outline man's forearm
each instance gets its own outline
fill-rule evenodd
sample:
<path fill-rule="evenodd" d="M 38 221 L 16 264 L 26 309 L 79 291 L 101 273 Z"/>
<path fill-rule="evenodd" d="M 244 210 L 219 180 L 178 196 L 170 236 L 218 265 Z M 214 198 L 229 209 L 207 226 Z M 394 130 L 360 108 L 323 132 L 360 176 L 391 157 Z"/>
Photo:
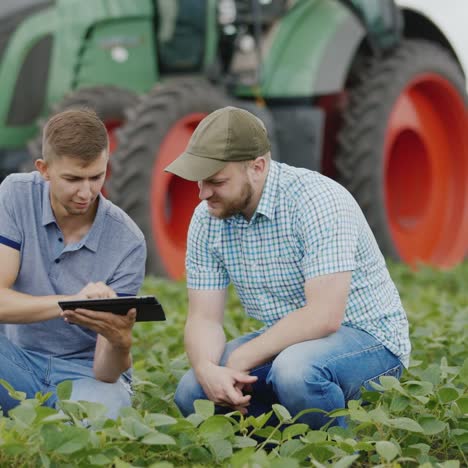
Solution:
<path fill-rule="evenodd" d="M 22 324 L 38 322 L 48 320 L 59 317 L 61 311 L 57 303 L 58 301 L 70 297 L 68 296 L 33 296 L 21 293 L 8 288 L 0 288 L 0 323 Z"/>
<path fill-rule="evenodd" d="M 304 307 L 289 314 L 280 320 L 272 327 L 254 339 L 244 344 L 235 350 L 231 356 L 234 367 L 240 370 L 249 370 L 270 360 L 275 356 L 288 347 L 299 342 L 321 338 L 331 334 L 339 328 L 340 322 L 335 320 L 330 320 L 326 310 L 322 313 L 317 313 L 313 314 L 309 308 Z"/>
<path fill-rule="evenodd" d="M 96 346 L 96 350 L 93 369 L 96 379 L 105 382 L 112 383 L 116 382 L 122 373 L 131 367 L 132 363 L 130 351 L 130 346 L 126 346 L 118 347 L 112 344 L 105 338 L 99 335 L 98 336 L 98 342 Z"/>
<path fill-rule="evenodd" d="M 207 363 L 219 364 L 220 359 L 224 350 L 226 341 L 224 332 L 221 324 L 201 318 L 188 318 L 185 328 L 185 346 L 188 357 L 195 373 Z"/>

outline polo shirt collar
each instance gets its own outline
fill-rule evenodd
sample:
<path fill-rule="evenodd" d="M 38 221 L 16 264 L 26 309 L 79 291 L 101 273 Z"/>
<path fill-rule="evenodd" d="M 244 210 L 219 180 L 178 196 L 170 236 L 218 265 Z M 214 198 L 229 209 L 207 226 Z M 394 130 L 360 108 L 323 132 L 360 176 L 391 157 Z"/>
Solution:
<path fill-rule="evenodd" d="M 46 226 L 52 223 L 57 223 L 53 212 L 51 206 L 49 192 L 49 182 L 44 182 L 43 186 L 42 199 L 42 226 Z"/>
<path fill-rule="evenodd" d="M 96 252 L 98 247 L 100 237 L 104 228 L 105 217 L 109 207 L 109 201 L 101 194 L 98 195 L 98 207 L 95 218 L 91 227 L 80 243 L 81 245 L 86 247 L 91 251 Z M 57 222 L 50 203 L 50 191 L 48 181 L 44 185 L 42 199 L 42 225 L 46 226 L 54 222 L 58 227 Z"/>

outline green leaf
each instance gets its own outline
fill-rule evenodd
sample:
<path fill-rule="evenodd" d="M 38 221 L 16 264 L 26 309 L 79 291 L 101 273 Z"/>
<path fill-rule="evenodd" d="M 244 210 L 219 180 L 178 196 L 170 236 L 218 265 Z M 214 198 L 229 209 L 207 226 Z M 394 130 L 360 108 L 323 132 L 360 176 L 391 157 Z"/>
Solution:
<path fill-rule="evenodd" d="M 274 459 L 269 465 L 270 468 L 297 468 L 300 466 L 298 460 L 294 458 L 283 457 L 279 459 Z"/>
<path fill-rule="evenodd" d="M 43 453 L 39 453 L 39 456 L 42 464 L 42 468 L 50 468 L 50 459 Z"/>
<path fill-rule="evenodd" d="M 407 381 L 404 385 L 409 394 L 416 396 L 423 396 L 432 395 L 434 387 L 433 383 L 426 381 Z"/>
<path fill-rule="evenodd" d="M 272 415 L 274 411 L 269 411 L 271 412 L 265 413 L 255 418 L 253 417 L 249 417 L 249 420 L 254 428 L 259 429 L 263 427 L 268 421 Z"/>
<path fill-rule="evenodd" d="M 209 417 L 214 415 L 215 411 L 215 407 L 213 402 L 209 400 L 196 400 L 194 403 L 195 413 L 205 419 L 209 418 Z"/>
<path fill-rule="evenodd" d="M 459 372 L 459 377 L 463 383 L 467 386 L 468 386 L 468 358 L 466 358 Z"/>
<path fill-rule="evenodd" d="M 340 460 L 332 465 L 333 467 L 334 468 L 347 468 L 352 466 L 355 461 L 359 458 L 359 455 L 350 455 L 344 457 Z"/>
<path fill-rule="evenodd" d="M 234 433 L 232 425 L 230 421 L 225 417 L 221 415 L 216 415 L 208 418 L 200 425 L 199 430 L 199 434 L 207 440 L 211 441 L 216 440 L 225 439 L 231 437 Z"/>
<path fill-rule="evenodd" d="M 358 442 L 355 446 L 354 449 L 360 451 L 370 452 L 374 450 L 374 446 L 370 443 L 361 441 L 362 442 Z"/>
<path fill-rule="evenodd" d="M 438 391 L 438 395 L 442 403 L 447 403 L 457 399 L 459 397 L 459 393 L 455 388 L 449 387 L 443 387 Z"/>
<path fill-rule="evenodd" d="M 163 414 L 158 413 L 154 413 L 149 415 L 147 419 L 148 419 L 149 424 L 150 424 L 156 427 L 159 427 L 168 425 L 172 425 L 177 423 L 176 419 L 170 416 Z"/>
<path fill-rule="evenodd" d="M 310 451 L 313 456 L 317 461 L 321 462 L 325 462 L 335 455 L 333 450 L 326 446 L 312 445 L 310 447 Z"/>
<path fill-rule="evenodd" d="M 426 435 L 433 435 L 443 431 L 447 426 L 447 424 L 433 417 L 422 417 L 417 420 L 423 429 Z"/>
<path fill-rule="evenodd" d="M 88 438 L 82 435 L 80 435 L 71 440 L 65 442 L 54 451 L 59 454 L 65 455 L 69 455 L 77 452 L 83 449 L 86 445 L 88 441 Z"/>
<path fill-rule="evenodd" d="M 313 444 L 316 443 L 323 442 L 327 440 L 328 436 L 327 432 L 323 431 L 315 430 L 310 430 L 305 436 L 300 439 L 304 441 L 304 442 Z"/>
<path fill-rule="evenodd" d="M 155 431 L 145 435 L 141 441 L 141 443 L 148 445 L 176 445 L 175 439 L 170 436 L 160 432 Z"/>
<path fill-rule="evenodd" d="M 243 468 L 251 466 L 248 462 L 255 453 L 255 449 L 253 447 L 249 447 L 238 451 L 232 457 L 229 462 L 232 468 Z"/>
<path fill-rule="evenodd" d="M 205 419 L 204 417 L 199 414 L 194 413 L 187 416 L 186 420 L 190 422 L 194 427 L 198 427 Z"/>
<path fill-rule="evenodd" d="M 266 439 L 268 438 L 275 443 L 279 443 L 280 441 L 280 432 L 274 427 L 270 426 L 266 426 L 266 427 L 260 429 L 255 432 L 256 437 L 261 437 Z"/>
<path fill-rule="evenodd" d="M 377 442 L 376 443 L 376 450 L 379 455 L 387 462 L 393 461 L 392 460 L 396 457 L 397 457 L 399 453 L 399 449 L 394 443 L 387 441 L 379 441 Z"/>
<path fill-rule="evenodd" d="M 88 460 L 91 465 L 95 465 L 100 466 L 108 465 L 112 463 L 112 460 L 102 454 L 95 454 L 97 455 L 92 455 L 88 456 Z"/>
<path fill-rule="evenodd" d="M 129 434 L 131 439 L 137 439 L 141 438 L 150 433 L 154 430 L 139 420 L 129 417 L 122 419 L 121 426 L 122 434 Z"/>
<path fill-rule="evenodd" d="M 292 457 L 297 458 L 296 454 L 302 450 L 305 446 L 304 443 L 297 439 L 292 439 L 282 443 L 280 448 L 280 452 L 279 452 L 281 457 Z M 308 451 L 302 455 L 303 459 L 307 458 Z"/>
<path fill-rule="evenodd" d="M 71 396 L 72 392 L 72 381 L 68 380 L 60 382 L 57 386 L 56 390 L 57 398 L 60 400 L 69 400 Z"/>
<path fill-rule="evenodd" d="M 438 463 L 438 467 L 443 468 L 460 468 L 460 461 L 456 460 L 449 460 L 444 462 Z"/>
<path fill-rule="evenodd" d="M 462 429 L 453 429 L 450 434 L 457 442 L 460 445 L 468 444 L 468 430 Z"/>
<path fill-rule="evenodd" d="M 3 379 L 0 379 L 0 385 L 2 385 L 7 391 L 9 396 L 14 399 L 20 401 L 25 400 L 26 398 L 26 393 L 24 392 L 16 391 L 8 382 Z"/>
<path fill-rule="evenodd" d="M 278 404 L 274 404 L 273 403 L 272 408 L 279 421 L 283 423 L 290 421 L 291 421 L 292 417 L 288 410 L 283 406 Z"/>
<path fill-rule="evenodd" d="M 468 414 L 468 395 L 463 395 L 463 396 L 457 399 L 456 402 L 456 403 L 460 409 L 465 415 Z"/>
<path fill-rule="evenodd" d="M 221 439 L 218 439 L 210 441 L 209 446 L 211 450 L 217 461 L 222 461 L 229 457 L 233 455 L 232 444 L 227 440 Z"/>
<path fill-rule="evenodd" d="M 402 395 L 396 395 L 392 400 L 390 406 L 390 411 L 392 412 L 396 412 L 396 413 L 404 411 L 410 404 L 410 400 L 406 397 Z"/>
<path fill-rule="evenodd" d="M 254 447 L 257 445 L 257 441 L 249 437 L 245 436 L 235 436 L 234 438 L 233 447 L 238 448 Z"/>
<path fill-rule="evenodd" d="M 36 418 L 36 408 L 32 406 L 23 403 L 9 411 L 9 415 L 14 419 L 22 423 L 26 426 L 30 426 Z"/>
<path fill-rule="evenodd" d="M 297 436 L 305 434 L 310 428 L 307 424 L 300 423 L 298 424 L 294 424 L 290 426 L 287 427 L 283 432 L 283 440 L 287 440 Z"/>
<path fill-rule="evenodd" d="M 405 418 L 396 418 L 390 421 L 390 426 L 396 428 L 409 431 L 411 432 L 422 433 L 424 432 L 423 428 L 421 427 L 419 423 L 409 418 L 403 417 Z"/>
<path fill-rule="evenodd" d="M 386 390 L 397 389 L 395 390 L 403 391 L 403 389 L 401 385 L 399 380 L 397 378 L 390 376 L 381 376 L 379 380 L 382 387 Z"/>

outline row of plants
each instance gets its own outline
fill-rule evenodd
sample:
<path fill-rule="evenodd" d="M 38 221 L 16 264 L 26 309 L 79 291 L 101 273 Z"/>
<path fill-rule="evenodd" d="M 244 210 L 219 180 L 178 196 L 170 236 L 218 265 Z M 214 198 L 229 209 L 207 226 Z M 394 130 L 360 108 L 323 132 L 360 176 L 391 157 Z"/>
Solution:
<path fill-rule="evenodd" d="M 0 417 L 0 466 L 29 467 L 75 467 L 112 466 L 117 468 L 136 467 L 222 466 L 229 467 L 291 467 L 308 466 L 321 467 L 378 466 L 387 467 L 410 466 L 456 468 L 468 465 L 468 351 L 467 347 L 468 313 L 468 262 L 451 271 L 443 273 L 424 268 L 415 273 L 400 265 L 391 265 L 391 273 L 400 291 L 409 316 L 413 350 L 410 366 L 400 380 L 384 376 L 374 390 L 364 392 L 360 400 L 349 401 L 347 408 L 333 411 L 330 417 L 347 416 L 349 428 L 329 427 L 314 431 L 299 421 L 300 415 L 291 415 L 283 406 L 275 405 L 270 412 L 255 418 L 235 412 L 225 415 L 216 414 L 210 401 L 197 401 L 195 413 L 186 418 L 181 416 L 172 399 L 178 381 L 189 367 L 183 348 L 183 332 L 187 303 L 185 283 L 147 277 L 142 293 L 156 295 L 166 308 L 166 323 L 140 323 L 135 326 L 134 362 L 135 376 L 135 395 L 133 408 L 124 409 L 116 421 L 106 419 L 104 407 L 94 403 L 69 401 L 71 384 L 65 381 L 58 390 L 60 401 L 57 410 L 41 406 L 47 395 L 37 395 L 35 399 L 26 400 L 21 392 L 9 391 L 22 402 L 7 416 Z M 245 317 L 235 292 L 231 290 L 228 299 L 225 329 L 228 340 L 257 328 L 259 323 Z"/>

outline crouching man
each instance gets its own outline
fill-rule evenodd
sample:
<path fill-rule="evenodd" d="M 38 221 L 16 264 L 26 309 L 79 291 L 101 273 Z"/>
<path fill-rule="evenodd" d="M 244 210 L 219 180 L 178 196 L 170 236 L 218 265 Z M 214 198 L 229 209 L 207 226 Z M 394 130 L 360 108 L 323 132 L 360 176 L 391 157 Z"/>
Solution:
<path fill-rule="evenodd" d="M 125 213 L 99 194 L 104 182 L 109 155 L 109 144 L 105 127 L 94 112 L 82 109 L 64 111 L 52 117 L 46 125 L 43 136 L 43 158 L 36 161 L 37 171 L 26 174 L 13 174 L 7 177 L 0 186 L 0 313 L 0 377 L 31 398 L 38 392 L 53 392 L 46 404 L 53 407 L 56 402 L 56 385 L 65 380 L 73 380 L 72 399 L 98 402 L 107 405 L 109 417 L 115 418 L 121 407 L 131 405 L 130 381 L 132 329 L 136 312 L 133 308 L 124 316 L 84 310 L 62 312 L 57 303 L 61 300 L 114 297 L 118 295 L 135 295 L 142 284 L 146 254 L 143 234 Z M 0 406 L 5 414 L 18 403 L 10 397 L 4 388 L 0 386 Z"/>
<path fill-rule="evenodd" d="M 318 173 L 281 164 L 271 159 L 268 136 L 261 121 L 245 110 L 229 107 L 214 111 L 202 121 L 194 133 L 185 152 L 165 169 L 185 179 L 198 181 L 201 202 L 194 213 L 189 231 L 186 261 L 189 310 L 185 330 L 186 351 L 193 368 L 181 379 L 174 399 L 184 415 L 192 412 L 195 399 L 210 399 L 218 405 L 256 415 L 270 409 L 272 403 L 279 402 L 293 414 L 309 408 L 318 408 L 327 412 L 345 406 L 347 400 L 359 398 L 360 388 L 384 375 L 399 376 L 408 363 L 410 348 L 406 315 L 373 235 L 360 208 L 352 197 L 342 186 Z M 226 289 L 230 281 L 234 284 L 243 306 L 248 314 L 264 323 L 266 327 L 226 344 L 223 326 Z M 319 428 L 329 420 L 321 413 L 309 413 L 301 419 L 313 428 Z M 337 418 L 336 424 L 345 425 L 343 418 Z"/>

